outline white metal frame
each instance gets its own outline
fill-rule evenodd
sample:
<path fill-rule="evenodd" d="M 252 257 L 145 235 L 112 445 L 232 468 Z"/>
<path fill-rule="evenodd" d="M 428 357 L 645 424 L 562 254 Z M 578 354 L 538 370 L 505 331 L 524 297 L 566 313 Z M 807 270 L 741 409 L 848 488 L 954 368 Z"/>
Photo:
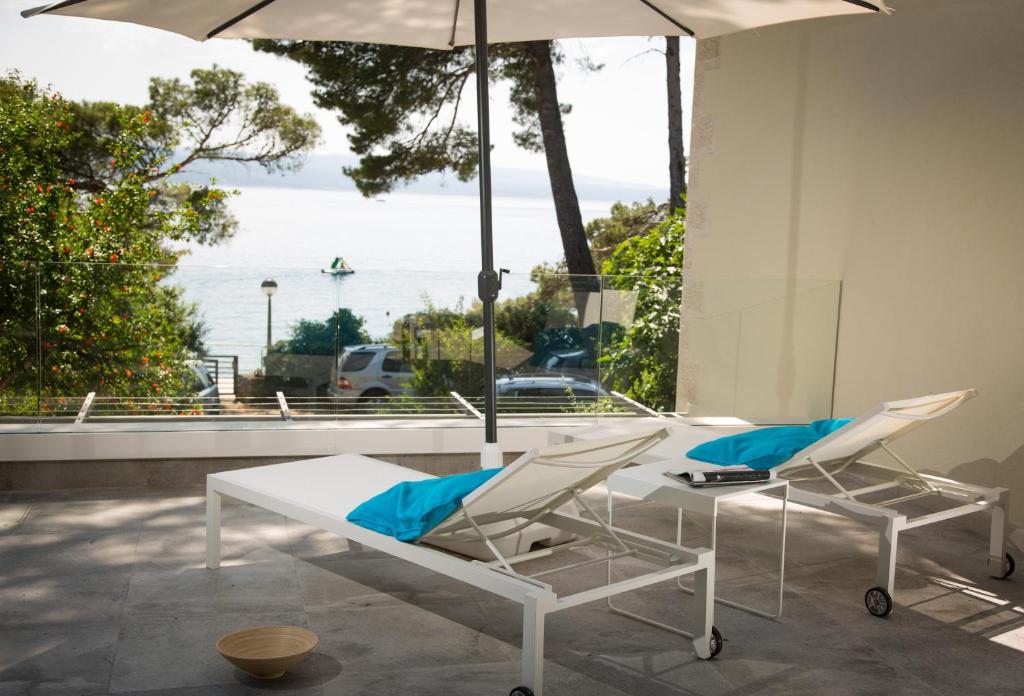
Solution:
<path fill-rule="evenodd" d="M 425 538 L 427 543 L 406 543 L 345 521 L 344 514 L 296 498 L 277 495 L 256 477 L 274 469 L 299 479 L 327 460 L 359 459 L 358 466 L 390 465 L 354 454 L 209 475 L 207 479 L 207 568 L 219 568 L 221 555 L 221 496 L 238 499 L 335 534 L 517 602 L 523 606 L 522 684 L 541 696 L 543 688 L 544 622 L 548 614 L 687 575 L 694 575 L 695 596 L 690 637 L 698 658 L 712 657 L 712 628 L 714 609 L 714 553 L 711 549 L 685 547 L 609 526 L 586 504 L 580 493 L 668 435 L 664 428 L 654 433 L 616 439 L 637 444 L 595 472 L 591 465 L 572 486 L 553 490 L 539 490 L 533 506 L 477 515 L 473 510 L 493 503 L 502 487 L 514 489 L 516 474 L 526 469 L 513 464 L 465 499 L 463 506 Z M 539 579 L 556 573 L 611 562 L 624 556 L 640 556 L 661 561 L 661 568 L 638 576 L 561 596 L 551 585 Z M 496 537 L 485 529 L 489 523 L 512 520 L 524 520 L 513 528 L 499 527 L 507 534 L 531 524 L 544 524 L 576 535 L 582 541 L 511 558 L 504 557 L 493 544 Z M 514 568 L 524 561 L 593 543 L 604 547 L 605 554 L 593 560 L 574 563 L 530 575 Z M 461 539 L 485 542 L 495 555 L 496 561 L 471 561 L 428 545 L 433 534 L 450 543 Z M 565 468 L 576 466 L 570 457 L 551 456 L 546 453 L 567 451 L 566 446 L 524 454 L 525 462 Z M 591 515 L 591 519 L 559 513 L 557 508 L 572 499 Z M 572 452 L 598 453 L 602 444 L 590 442 L 570 448 Z M 319 482 L 310 479 L 301 485 L 315 488 Z M 410 471 L 411 478 L 423 478 L 422 474 Z"/>
<path fill-rule="evenodd" d="M 994 577 L 1005 577 L 1008 570 L 1006 551 L 1006 522 L 1010 499 L 1008 489 L 970 484 L 919 472 L 893 451 L 889 445 L 893 440 L 928 421 L 945 414 L 977 394 L 974 389 L 881 404 L 844 427 L 799 453 L 778 469 L 778 473 L 791 481 L 791 499 L 796 503 L 839 514 L 879 528 L 878 564 L 875 584 L 893 595 L 899 533 L 978 512 L 991 511 L 988 571 Z M 874 474 L 889 477 L 887 481 L 854 489 L 845 488 L 836 477 L 843 471 L 854 465 L 865 467 Z M 900 512 L 896 506 L 913 500 L 922 501 L 929 499 L 955 500 L 959 504 L 954 507 L 912 517 Z M 835 492 L 819 492 L 802 488 L 799 483 L 810 478 L 826 479 Z M 859 497 L 902 488 L 914 491 L 877 502 L 867 502 Z M 890 466 L 866 461 L 862 458 L 879 450 L 888 454 L 897 466 Z M 844 438 L 844 433 L 856 433 L 858 427 L 867 434 L 872 426 L 877 428 L 878 437 Z"/>
<path fill-rule="evenodd" d="M 789 482 L 777 479 L 767 483 L 717 488 L 687 488 L 682 484 L 671 485 L 671 481 L 666 479 L 667 484 L 644 498 L 672 505 L 677 507 L 676 543 L 681 546 L 684 510 L 705 514 L 711 517 L 710 546 L 713 551 L 717 549 L 717 521 L 721 500 L 754 493 L 775 496 L 781 488 L 781 506 L 779 540 L 778 581 L 775 607 L 770 612 L 717 596 L 715 602 L 760 617 L 775 620 L 781 618 L 783 610 L 789 493 Z M 610 597 L 607 602 L 613 612 L 683 635 L 688 635 L 685 631 L 615 606 Z M 627 479 L 634 469 L 618 472 L 615 478 L 609 480 L 607 502 L 607 510 L 609 525 L 613 519 L 614 499 L 613 492 L 619 491 L 614 481 Z M 682 591 L 692 594 L 693 589 L 684 585 L 680 577 L 676 583 Z M 730 494 L 726 496 L 716 495 L 723 492 Z"/>

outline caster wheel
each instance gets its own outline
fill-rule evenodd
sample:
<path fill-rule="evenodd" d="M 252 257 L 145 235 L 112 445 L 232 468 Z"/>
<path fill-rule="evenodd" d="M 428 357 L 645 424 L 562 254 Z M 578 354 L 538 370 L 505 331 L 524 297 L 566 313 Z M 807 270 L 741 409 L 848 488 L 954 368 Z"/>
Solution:
<path fill-rule="evenodd" d="M 880 618 L 885 617 L 891 613 L 893 608 L 893 602 L 891 597 L 887 591 L 880 587 L 873 587 L 866 592 L 864 600 L 867 610 L 873 615 Z"/>
<path fill-rule="evenodd" d="M 1012 555 L 1008 553 L 1006 555 L 1006 569 L 1005 573 L 998 577 L 998 579 L 1007 579 L 1014 573 L 1015 569 L 1015 561 Z"/>
<path fill-rule="evenodd" d="M 712 625 L 712 635 L 709 642 L 710 652 L 710 657 L 713 658 L 717 656 L 722 650 L 724 646 L 724 640 L 718 628 Z"/>
<path fill-rule="evenodd" d="M 519 686 L 510 691 L 510 696 L 534 696 L 534 692 L 529 687 L 523 686 Z"/>

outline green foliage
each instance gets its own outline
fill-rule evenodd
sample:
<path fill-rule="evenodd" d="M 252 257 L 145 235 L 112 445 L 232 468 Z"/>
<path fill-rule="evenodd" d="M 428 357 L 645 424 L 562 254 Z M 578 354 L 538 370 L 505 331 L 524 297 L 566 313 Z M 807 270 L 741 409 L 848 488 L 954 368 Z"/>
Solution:
<path fill-rule="evenodd" d="M 616 202 L 611 208 L 609 217 L 594 219 L 586 225 L 586 234 L 595 260 L 599 265 L 610 258 L 611 254 L 626 240 L 632 237 L 644 234 L 656 225 L 664 221 L 668 212 L 667 205 L 657 205 L 651 198 L 646 201 L 627 204 Z"/>
<path fill-rule="evenodd" d="M 447 396 L 452 390 L 467 396 L 481 396 L 484 388 L 483 344 L 478 306 L 467 312 L 460 301 L 453 309 L 436 307 L 425 297 L 426 308 L 424 312 L 407 316 L 397 323 L 391 338 L 396 345 L 401 345 L 413 367 L 412 388 L 417 396 Z M 497 365 L 507 367 L 523 361 L 529 354 L 516 340 L 506 335 L 499 329 L 496 335 Z"/>
<path fill-rule="evenodd" d="M 192 380 L 182 361 L 199 346 L 194 309 L 182 302 L 180 291 L 161 283 L 174 261 L 163 246 L 166 241 L 188 239 L 198 231 L 200 217 L 191 202 L 155 209 L 140 166 L 147 154 L 139 145 L 153 125 L 147 114 L 122 114 L 117 136 L 109 140 L 106 155 L 111 172 L 102 194 L 83 194 L 74 188 L 76 182 L 65 173 L 62 159 L 82 135 L 74 127 L 74 111 L 58 94 L 46 94 L 36 85 L 13 76 L 0 81 L 0 355 L 0 392 L 9 395 L 44 395 L 83 395 L 92 389 L 107 395 L 186 394 Z"/>
<path fill-rule="evenodd" d="M 175 79 L 151 78 L 149 104 L 143 107 L 124 106 L 108 102 L 67 103 L 75 135 L 61 156 L 63 170 L 75 189 L 100 194 L 121 171 L 107 155 L 120 136 L 125 118 L 142 118 L 149 127 L 137 135 L 138 157 L 135 170 L 152 192 L 151 205 L 172 210 L 185 202 L 197 212 L 199 224 L 191 238 L 201 244 L 216 244 L 230 237 L 238 226 L 227 207 L 228 193 L 202 183 L 182 183 L 181 178 L 195 162 L 219 160 L 258 164 L 269 171 L 290 171 L 301 166 L 301 155 L 317 145 L 321 129 L 311 115 L 302 116 L 280 102 L 275 87 L 263 82 L 247 83 L 239 72 L 216 67 L 192 70 L 190 83 Z"/>
<path fill-rule="evenodd" d="M 614 340 L 601 357 L 613 388 L 653 408 L 674 411 L 676 384 L 680 311 L 682 296 L 682 275 L 685 210 L 681 209 L 643 234 L 630 237 L 620 244 L 601 269 L 608 277 L 605 286 L 637 293 L 637 303 L 634 321 Z"/>
<path fill-rule="evenodd" d="M 364 329 L 365 319 L 354 314 L 348 308 L 340 308 L 324 321 L 302 319 L 292 327 L 289 339 L 279 344 L 278 351 L 300 355 L 334 355 L 340 352 L 344 346 L 370 342 L 370 337 Z"/>
<path fill-rule="evenodd" d="M 280 104 L 273 88 L 265 83 L 246 84 L 240 73 L 214 68 L 193 71 L 191 83 L 153 78 L 149 106 L 138 107 L 99 102 L 73 103 L 11 73 L 0 82 L 0 400 L 31 396 L 81 396 L 90 391 L 119 396 L 180 395 L 191 391 L 192 376 L 182 360 L 201 349 L 202 328 L 194 308 L 183 301 L 180 290 L 162 282 L 173 272 L 177 257 L 168 250 L 171 242 L 216 243 L 231 235 L 236 224 L 225 204 L 229 193 L 211 184 L 193 185 L 170 179 L 195 161 L 221 159 L 257 163 L 271 170 L 295 168 L 300 154 L 314 145 L 320 133 L 315 122 Z"/>
<path fill-rule="evenodd" d="M 287 57 L 304 65 L 314 89 L 313 97 L 320 108 L 338 111 L 338 121 L 350 129 L 349 139 L 352 152 L 361 158 L 358 166 L 344 169 L 365 196 L 379 195 L 429 172 L 451 170 L 462 182 L 473 178 L 478 162 L 478 146 L 475 129 L 465 126 L 460 118 L 465 85 L 475 74 L 473 49 L 459 46 L 449 51 L 363 43 L 269 40 L 253 41 L 254 49 Z M 520 127 L 513 137 L 519 146 L 539 152 L 542 148 L 534 94 L 534 76 L 520 44 L 501 44 L 490 47 L 491 77 L 510 82 L 514 122 Z M 561 50 L 552 44 L 552 61 L 557 65 L 563 62 Z M 586 63 L 583 68 L 595 70 L 601 67 Z M 569 107 L 563 104 L 562 113 L 568 113 Z"/>
<path fill-rule="evenodd" d="M 298 115 L 292 108 L 280 102 L 276 88 L 265 82 L 247 83 L 241 73 L 214 65 L 209 69 L 191 70 L 191 84 L 177 79 L 152 78 L 150 82 L 150 102 L 147 108 L 156 120 L 167 125 L 156 132 L 163 138 L 155 142 L 166 161 L 172 161 L 172 148 L 185 148 L 186 155 L 160 174 L 180 169 L 197 160 L 225 160 L 257 164 L 269 171 L 292 171 L 301 167 L 303 154 L 315 147 L 320 137 L 320 129 L 312 115 Z"/>

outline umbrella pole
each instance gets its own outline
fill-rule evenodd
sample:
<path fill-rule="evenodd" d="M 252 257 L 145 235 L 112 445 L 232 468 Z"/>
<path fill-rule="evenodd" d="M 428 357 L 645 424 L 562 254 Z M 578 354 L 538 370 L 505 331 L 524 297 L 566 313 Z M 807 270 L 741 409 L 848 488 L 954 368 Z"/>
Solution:
<path fill-rule="evenodd" d="M 481 468 L 501 467 L 502 463 L 502 453 L 497 443 L 495 303 L 501 286 L 500 276 L 494 270 L 493 255 L 492 200 L 490 154 L 488 71 L 486 0 L 474 0 L 475 36 L 475 53 L 477 84 L 480 201 L 482 269 L 478 275 L 478 294 L 483 306 L 484 352 L 483 356 L 485 399 L 484 419 L 485 423 L 485 440 L 481 455 Z"/>

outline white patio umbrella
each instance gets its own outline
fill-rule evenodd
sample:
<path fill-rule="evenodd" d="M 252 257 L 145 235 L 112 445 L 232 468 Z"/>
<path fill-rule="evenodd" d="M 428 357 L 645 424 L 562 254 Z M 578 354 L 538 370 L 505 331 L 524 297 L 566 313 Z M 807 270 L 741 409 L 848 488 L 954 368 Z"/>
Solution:
<path fill-rule="evenodd" d="M 459 45 L 476 45 L 476 74 L 487 74 L 487 44 L 563 38 L 672 35 L 708 38 L 768 25 L 826 16 L 860 13 L 892 13 L 883 0 L 472 0 L 259 0 L 65 0 L 22 12 L 25 17 L 53 14 L 127 22 L 168 30 L 201 41 L 212 38 L 260 38 L 378 43 L 447 50 Z M 497 444 L 494 306 L 500 287 L 500 277 L 493 268 L 488 80 L 477 80 L 482 268 L 478 276 L 478 293 L 484 307 L 485 437 L 482 465 L 501 466 L 501 454 Z"/>

